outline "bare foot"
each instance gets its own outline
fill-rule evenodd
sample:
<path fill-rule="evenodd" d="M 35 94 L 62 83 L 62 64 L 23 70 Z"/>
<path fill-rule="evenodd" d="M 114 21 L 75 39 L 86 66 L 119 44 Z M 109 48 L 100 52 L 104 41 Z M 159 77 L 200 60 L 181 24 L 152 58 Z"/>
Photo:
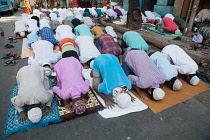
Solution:
<path fill-rule="evenodd" d="M 137 93 L 142 99 L 147 100 L 148 100 L 147 94 L 145 92 L 141 91 L 137 92 Z"/>
<path fill-rule="evenodd" d="M 71 110 L 71 106 L 69 102 L 67 100 L 63 100 L 64 106 L 67 111 L 70 111 Z"/>
<path fill-rule="evenodd" d="M 52 113 L 52 111 L 50 107 L 49 106 L 45 106 L 44 110 L 43 108 L 43 113 L 46 115 L 48 115 Z"/>

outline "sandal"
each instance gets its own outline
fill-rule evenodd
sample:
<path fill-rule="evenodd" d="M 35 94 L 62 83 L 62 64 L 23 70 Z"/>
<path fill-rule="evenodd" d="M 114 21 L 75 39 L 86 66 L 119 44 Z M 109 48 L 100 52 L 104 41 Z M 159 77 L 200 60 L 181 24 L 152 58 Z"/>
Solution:
<path fill-rule="evenodd" d="M 13 60 L 9 60 L 5 62 L 4 66 L 7 66 L 12 63 Z"/>
<path fill-rule="evenodd" d="M 5 47 L 6 48 L 14 48 L 14 46 L 10 44 L 6 44 Z"/>
<path fill-rule="evenodd" d="M 18 63 L 18 60 L 11 60 L 13 61 L 9 64 L 12 66 L 13 66 Z"/>

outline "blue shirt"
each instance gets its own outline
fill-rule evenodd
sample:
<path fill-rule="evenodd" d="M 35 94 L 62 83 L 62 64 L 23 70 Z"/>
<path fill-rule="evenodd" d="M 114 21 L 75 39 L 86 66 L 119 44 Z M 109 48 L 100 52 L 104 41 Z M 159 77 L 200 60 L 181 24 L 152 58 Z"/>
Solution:
<path fill-rule="evenodd" d="M 87 25 L 83 24 L 79 25 L 78 26 L 74 28 L 74 31 L 76 35 L 76 37 L 82 35 L 89 35 L 94 38 L 94 36 L 91 32 L 89 27 Z"/>
<path fill-rule="evenodd" d="M 127 32 L 123 34 L 123 39 L 127 46 L 128 46 L 127 50 L 134 49 L 138 49 L 146 51 L 148 51 L 148 45 L 138 32 L 132 31 L 127 31 Z"/>
<path fill-rule="evenodd" d="M 177 70 L 171 65 L 169 61 L 164 54 L 163 54 L 159 52 L 154 52 L 156 53 L 153 53 L 150 57 L 153 61 L 166 77 L 166 81 L 170 81 L 172 78 L 177 76 L 178 74 Z"/>
<path fill-rule="evenodd" d="M 97 56 L 94 61 L 93 68 L 94 71 L 99 72 L 103 80 L 103 81 L 98 87 L 98 91 L 107 95 L 112 94 L 112 90 L 117 87 L 122 86 L 124 85 L 128 87 L 129 91 L 131 88 L 131 84 L 128 79 L 120 65 L 119 60 L 117 57 L 111 54 L 103 54 L 98 56 Z"/>
<path fill-rule="evenodd" d="M 54 32 L 51 28 L 47 27 L 43 27 L 39 32 L 40 35 L 43 41 L 44 40 L 51 42 L 53 44 L 57 44 L 58 43 L 54 36 Z"/>
<path fill-rule="evenodd" d="M 38 42 L 38 36 L 35 34 L 34 34 L 31 33 L 27 35 L 27 48 L 30 48 L 32 43 L 36 42 L 37 40 Z"/>

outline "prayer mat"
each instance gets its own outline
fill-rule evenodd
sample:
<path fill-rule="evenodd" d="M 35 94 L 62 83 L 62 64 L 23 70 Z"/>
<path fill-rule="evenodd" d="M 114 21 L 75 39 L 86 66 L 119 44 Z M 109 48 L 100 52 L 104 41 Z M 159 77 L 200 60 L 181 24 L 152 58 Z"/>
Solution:
<path fill-rule="evenodd" d="M 22 46 L 22 50 L 21 57 L 22 58 L 32 57 L 33 55 L 33 50 L 32 50 L 28 48 L 27 47 L 27 38 L 23 38 Z M 57 53 L 59 50 L 58 46 L 56 46 L 56 50 L 55 48 L 54 53 Z M 38 37 L 39 40 L 41 40 L 41 37 Z"/>
<path fill-rule="evenodd" d="M 136 92 L 132 90 L 133 93 L 143 102 L 156 114 L 162 112 L 162 111 L 180 103 L 184 102 L 189 99 L 193 98 L 194 96 L 204 92 L 210 89 L 209 85 L 201 81 L 200 81 L 198 85 L 194 86 L 191 85 L 185 82 L 183 84 L 182 89 L 178 91 L 174 91 L 171 89 L 165 84 L 164 85 L 163 89 L 165 93 L 165 97 L 162 100 L 158 101 L 151 100 L 151 98 L 150 98 L 147 100 L 142 99 Z"/>
<path fill-rule="evenodd" d="M 28 120 L 24 122 L 19 121 L 19 117 L 20 115 L 18 111 L 14 108 L 14 106 L 10 100 L 10 107 L 9 105 L 7 120 L 5 125 L 4 134 L 3 138 L 4 138 L 16 132 L 22 131 L 23 132 L 31 128 L 40 128 L 48 125 L 49 124 L 60 122 L 61 122 L 58 106 L 57 101 L 55 95 L 51 104 L 52 114 L 43 116 L 40 122 L 36 123 L 30 123 L 32 122 Z M 18 86 L 17 84 L 13 86 L 11 95 L 10 99 L 17 95 L 18 91 Z M 52 83 L 51 84 L 52 86 Z"/>
<path fill-rule="evenodd" d="M 173 37 L 182 36 L 182 33 L 178 34 L 179 35 L 171 34 L 163 33 L 155 29 L 155 27 L 145 27 L 148 29 L 155 32 L 168 37 Z"/>
<path fill-rule="evenodd" d="M 97 98 L 91 87 L 90 88 L 87 94 L 85 94 L 85 98 L 87 101 L 86 110 L 83 114 L 79 115 L 75 114 L 73 110 L 69 111 L 65 109 L 63 102 L 57 95 L 57 97 L 59 109 L 60 117 L 62 119 L 62 123 L 63 122 L 77 118 L 83 116 L 87 115 L 91 113 L 97 112 L 97 111 L 102 109 L 104 108 L 100 101 Z"/>
<path fill-rule="evenodd" d="M 128 107 L 123 109 L 118 106 L 119 105 L 113 104 L 116 106 L 112 109 L 105 109 L 97 112 L 104 118 L 110 118 L 117 117 L 128 114 L 133 112 L 137 112 L 142 111 L 148 108 L 149 107 L 142 102 L 130 92 L 130 93 L 135 99 L 135 101 Z M 90 85 L 92 86 L 92 78 L 90 76 L 91 69 L 84 69 L 83 72 L 84 77 L 90 81 Z M 105 103 L 103 99 L 97 94 L 95 94 L 99 100 L 102 104 L 104 107 L 105 105 Z"/>

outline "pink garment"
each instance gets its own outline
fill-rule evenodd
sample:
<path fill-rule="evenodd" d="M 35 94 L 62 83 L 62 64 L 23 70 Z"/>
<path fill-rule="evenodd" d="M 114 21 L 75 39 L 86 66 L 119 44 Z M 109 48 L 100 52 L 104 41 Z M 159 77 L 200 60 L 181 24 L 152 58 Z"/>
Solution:
<path fill-rule="evenodd" d="M 177 28 L 179 28 L 177 24 L 170 18 L 168 17 L 164 17 L 162 21 L 164 23 L 164 27 L 165 26 L 167 31 L 174 33 Z"/>
<path fill-rule="evenodd" d="M 155 24 L 155 19 L 149 19 L 148 18 L 147 23 L 150 23 Z"/>
<path fill-rule="evenodd" d="M 54 70 L 56 73 L 57 77 L 57 81 L 58 85 L 53 87 L 52 90 L 55 93 L 61 98 L 65 100 L 70 98 L 73 99 L 80 97 L 81 97 L 81 94 L 85 94 L 88 92 L 90 83 L 89 80 L 84 80 L 83 77 L 84 77 L 82 73 L 83 68 L 79 61 L 75 58 L 73 57 L 69 57 L 67 58 L 63 58 L 55 65 Z"/>

